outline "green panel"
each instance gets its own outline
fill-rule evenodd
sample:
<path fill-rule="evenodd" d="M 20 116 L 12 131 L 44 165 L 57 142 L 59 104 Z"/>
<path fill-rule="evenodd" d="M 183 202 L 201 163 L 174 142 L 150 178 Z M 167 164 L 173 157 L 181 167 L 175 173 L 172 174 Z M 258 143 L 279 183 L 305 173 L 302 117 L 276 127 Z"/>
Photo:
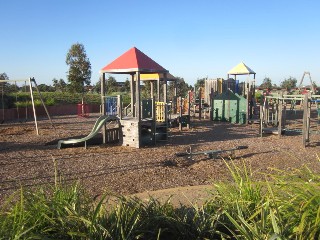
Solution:
<path fill-rule="evenodd" d="M 142 100 L 142 119 L 147 118 L 152 118 L 152 100 L 146 99 L 148 100 Z"/>
<path fill-rule="evenodd" d="M 218 100 L 214 99 L 213 102 L 213 119 L 216 121 L 223 121 L 225 120 L 224 113 L 224 100 Z"/>
<path fill-rule="evenodd" d="M 213 99 L 212 103 L 213 119 L 216 121 L 228 121 L 232 123 L 239 123 L 244 124 L 246 121 L 247 102 L 245 98 L 244 97 L 237 94 L 235 94 L 230 91 L 218 95 Z"/>
<path fill-rule="evenodd" d="M 241 124 L 245 124 L 246 122 L 247 105 L 247 99 L 242 96 L 239 96 L 238 94 L 239 100 L 239 123 Z"/>

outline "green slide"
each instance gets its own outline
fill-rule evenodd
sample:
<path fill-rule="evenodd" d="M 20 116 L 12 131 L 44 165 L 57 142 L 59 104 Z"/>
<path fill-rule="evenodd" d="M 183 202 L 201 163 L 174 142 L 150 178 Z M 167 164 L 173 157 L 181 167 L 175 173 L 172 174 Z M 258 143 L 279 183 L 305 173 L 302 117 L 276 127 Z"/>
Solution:
<path fill-rule="evenodd" d="M 85 145 L 87 140 L 91 139 L 98 134 L 100 130 L 104 125 L 107 122 L 114 121 L 118 120 L 118 118 L 114 116 L 109 116 L 103 115 L 105 116 L 100 116 L 95 123 L 95 124 L 91 132 L 85 137 L 77 139 L 59 140 L 58 143 L 58 149 L 60 149 L 62 144 L 74 144 L 82 142 L 85 142 Z"/>

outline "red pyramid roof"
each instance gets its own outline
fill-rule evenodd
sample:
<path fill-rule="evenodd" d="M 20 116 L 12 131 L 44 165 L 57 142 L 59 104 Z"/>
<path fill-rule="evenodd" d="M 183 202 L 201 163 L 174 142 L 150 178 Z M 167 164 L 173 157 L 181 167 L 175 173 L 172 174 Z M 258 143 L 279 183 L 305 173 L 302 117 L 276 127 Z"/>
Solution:
<path fill-rule="evenodd" d="M 142 73 L 159 73 L 168 72 L 167 70 L 153 60 L 138 49 L 135 47 L 133 47 L 109 64 L 100 70 L 103 74 L 104 72 L 111 73 L 125 73 L 136 72 L 138 71 Z"/>

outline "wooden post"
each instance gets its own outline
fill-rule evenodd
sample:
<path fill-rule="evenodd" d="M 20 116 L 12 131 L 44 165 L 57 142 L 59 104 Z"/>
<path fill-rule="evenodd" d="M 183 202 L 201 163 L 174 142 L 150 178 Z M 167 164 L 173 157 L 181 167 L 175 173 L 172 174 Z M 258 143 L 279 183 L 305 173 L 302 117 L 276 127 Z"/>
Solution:
<path fill-rule="evenodd" d="M 33 111 L 35 124 L 36 130 L 36 134 L 39 135 L 38 125 L 37 123 L 37 119 L 35 107 L 34 102 L 33 91 L 32 87 L 31 78 L 29 78 L 29 82 L 30 92 L 32 104 Z"/>
<path fill-rule="evenodd" d="M 167 75 L 165 72 L 163 75 L 164 80 L 163 78 L 164 82 L 163 91 L 164 96 L 165 112 L 165 122 L 167 125 L 168 117 L 167 101 Z"/>
<path fill-rule="evenodd" d="M 163 101 L 166 105 L 167 101 L 167 84 L 166 73 L 163 74 L 164 78 L 163 91 L 163 96 L 164 94 L 163 99 Z"/>
<path fill-rule="evenodd" d="M 286 109 L 286 102 L 283 106 L 283 127 L 285 130 L 286 126 L 286 112 L 287 114 Z"/>
<path fill-rule="evenodd" d="M 153 140 L 153 144 L 156 145 L 156 109 L 155 98 L 153 95 L 152 100 L 152 132 Z"/>
<path fill-rule="evenodd" d="M 177 106 L 178 108 L 177 103 L 177 83 L 175 79 L 174 82 L 174 90 L 173 105 L 173 113 L 176 114 L 177 112 Z"/>
<path fill-rule="evenodd" d="M 135 110 L 136 115 L 135 117 L 138 121 L 137 125 L 138 129 L 137 128 L 138 134 L 138 148 L 140 148 L 141 144 L 141 97 L 140 92 L 141 94 L 140 87 L 140 71 L 136 72 L 136 93 Z"/>
<path fill-rule="evenodd" d="M 308 119 L 308 98 L 307 94 L 305 94 L 303 102 L 303 119 L 302 134 L 303 140 L 302 138 L 303 147 L 306 147 L 307 139 L 307 131 L 309 131 L 309 129 L 307 129 L 308 125 L 307 123 Z"/>
<path fill-rule="evenodd" d="M 189 89 L 187 98 L 188 104 L 188 112 L 187 113 L 188 117 L 190 120 L 191 122 L 190 109 L 191 105 L 191 101 L 190 96 L 191 92 Z M 188 121 L 187 125 L 187 129 L 190 129 L 190 124 Z"/>
<path fill-rule="evenodd" d="M 154 90 L 154 85 L 153 81 L 150 81 L 150 98 L 153 99 L 154 97 L 154 93 L 153 88 Z"/>
<path fill-rule="evenodd" d="M 311 106 L 311 102 L 308 101 L 307 108 L 307 129 L 306 138 L 306 142 L 309 142 L 310 138 L 310 122 Z"/>
<path fill-rule="evenodd" d="M 31 80 L 35 85 L 35 87 L 38 93 L 42 104 L 44 108 L 48 118 L 49 118 L 51 124 L 54 129 L 56 130 L 51 118 L 46 106 L 43 100 L 42 95 L 38 87 L 34 78 L 31 79 Z"/>
<path fill-rule="evenodd" d="M 213 88 L 211 88 L 209 96 L 209 102 L 210 107 L 209 109 L 210 119 L 212 122 L 214 118 L 213 114 L 214 114 L 213 108 L 213 104 L 214 92 Z"/>
<path fill-rule="evenodd" d="M 117 110 L 119 119 L 122 120 L 122 96 L 121 95 L 117 95 L 117 101 L 118 105 L 117 103 L 118 107 L 117 105 L 118 109 Z"/>
<path fill-rule="evenodd" d="M 157 81 L 157 101 L 160 102 L 160 78 L 158 78 Z"/>
<path fill-rule="evenodd" d="M 179 125 L 179 131 L 182 131 L 182 125 L 181 121 L 182 117 L 182 98 L 180 95 L 179 100 L 180 104 L 179 109 L 179 114 L 180 118 Z"/>
<path fill-rule="evenodd" d="M 283 100 L 281 99 L 278 99 L 278 117 L 277 115 L 278 119 L 278 138 L 281 138 L 282 128 L 282 118 L 283 104 Z M 282 98 L 282 96 L 280 97 Z"/>
<path fill-rule="evenodd" d="M 201 120 L 201 116 L 202 118 L 201 114 L 202 116 L 202 100 L 201 102 L 202 89 L 203 88 L 199 87 L 199 120 Z"/>
<path fill-rule="evenodd" d="M 102 73 L 102 76 L 100 76 L 101 86 L 101 114 L 102 116 L 106 115 L 105 102 L 105 73 Z M 107 143 L 106 142 L 106 126 L 105 123 L 102 129 L 103 144 Z"/>
<path fill-rule="evenodd" d="M 135 97 L 136 99 L 135 90 L 136 92 L 135 85 L 134 74 L 131 74 L 130 86 L 131 94 L 131 111 L 132 117 L 135 117 L 135 107 L 136 101 Z"/>
<path fill-rule="evenodd" d="M 250 98 L 249 91 L 249 79 L 248 81 L 245 85 L 246 97 L 246 124 L 250 123 L 249 122 L 249 114 L 250 108 L 249 103 L 250 105 L 250 101 L 249 96 Z"/>
<path fill-rule="evenodd" d="M 265 116 L 264 112 L 263 105 L 260 105 L 260 136 L 262 139 L 263 135 L 263 131 L 264 117 Z"/>
<path fill-rule="evenodd" d="M 140 72 L 136 72 L 136 99 L 135 103 L 136 102 L 135 106 L 136 110 L 135 113 L 136 111 L 136 116 L 135 116 L 138 120 L 139 123 L 141 120 L 141 102 L 140 91 L 141 93 L 140 88 Z"/>

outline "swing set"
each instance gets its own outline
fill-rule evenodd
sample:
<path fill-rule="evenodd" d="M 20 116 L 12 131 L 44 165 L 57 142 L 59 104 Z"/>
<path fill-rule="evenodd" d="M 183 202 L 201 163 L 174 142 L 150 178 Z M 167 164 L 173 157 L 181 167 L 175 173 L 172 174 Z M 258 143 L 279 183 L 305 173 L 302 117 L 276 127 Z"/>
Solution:
<path fill-rule="evenodd" d="M 305 94 L 303 95 L 289 95 L 269 96 L 265 96 L 264 103 L 261 107 L 260 112 L 260 130 L 261 138 L 263 133 L 272 133 L 277 134 L 280 138 L 282 133 L 287 132 L 294 132 L 302 134 L 302 141 L 304 148 L 310 140 L 310 134 L 320 134 L 320 126 L 319 128 L 320 120 L 320 95 L 309 95 Z M 301 108 L 298 112 L 296 108 L 299 100 Z M 287 103 L 291 104 L 290 105 L 290 110 L 287 109 Z M 315 107 L 311 106 L 315 103 Z"/>
<path fill-rule="evenodd" d="M 38 94 L 42 105 L 44 108 L 48 118 L 53 128 L 55 129 L 51 118 L 46 106 L 44 102 L 40 91 L 34 78 L 28 78 L 30 79 L 18 80 L 0 80 L 0 81 L 2 88 L 1 92 L 2 96 L 1 98 L 2 104 L 1 103 L 2 109 L 2 119 L 1 123 L 5 123 L 5 115 L 4 90 L 4 84 L 7 83 L 15 83 L 15 88 L 17 91 L 17 82 L 24 82 L 25 84 L 25 92 L 27 89 L 27 83 L 29 84 L 31 101 L 32 108 L 33 112 L 36 134 L 39 135 L 39 132 L 37 118 L 36 110 L 34 101 L 33 84 Z M 16 105 L 18 120 L 20 121 L 19 107 L 17 103 L 17 107 Z M 27 106 L 26 108 L 26 121 L 27 119 Z M 16 92 L 16 102 L 18 99 L 17 93 Z"/>

